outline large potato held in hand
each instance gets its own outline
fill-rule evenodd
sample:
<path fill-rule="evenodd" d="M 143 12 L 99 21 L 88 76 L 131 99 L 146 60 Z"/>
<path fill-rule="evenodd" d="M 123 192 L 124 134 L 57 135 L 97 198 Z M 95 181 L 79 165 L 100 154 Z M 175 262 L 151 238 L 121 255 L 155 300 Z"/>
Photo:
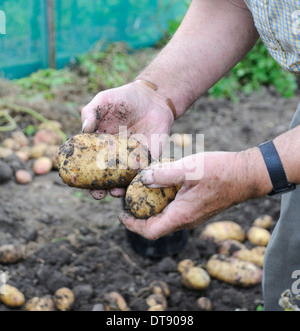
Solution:
<path fill-rule="evenodd" d="M 123 138 L 106 134 L 99 135 L 95 133 L 92 134 L 86 133 L 72 137 L 64 144 L 60 148 L 57 162 L 60 176 L 64 183 L 72 187 L 83 189 L 97 190 L 127 187 L 141 168 L 149 165 L 151 157 L 148 149 L 135 139 L 129 138 Z"/>
<path fill-rule="evenodd" d="M 168 204 L 174 200 L 176 195 L 180 188 L 180 185 L 166 188 L 149 188 L 142 183 L 142 172 L 136 176 L 128 187 L 125 200 L 126 204 L 126 209 L 130 211 L 132 215 L 139 219 L 147 219 L 162 212 L 166 208 Z M 160 161 L 159 163 L 170 161 L 169 159 Z"/>

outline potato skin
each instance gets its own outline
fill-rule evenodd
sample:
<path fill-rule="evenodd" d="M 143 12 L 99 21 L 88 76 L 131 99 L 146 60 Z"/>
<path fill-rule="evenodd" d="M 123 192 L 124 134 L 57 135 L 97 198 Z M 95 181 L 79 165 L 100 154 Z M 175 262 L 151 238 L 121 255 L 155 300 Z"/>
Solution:
<path fill-rule="evenodd" d="M 147 148 L 134 139 L 127 139 L 105 134 L 102 135 L 86 133 L 72 137 L 60 147 L 57 162 L 59 173 L 64 183 L 72 187 L 83 189 L 97 190 L 117 188 L 126 188 L 136 175 L 140 169 L 146 166 L 150 163 L 151 159 L 150 153 Z"/>
<path fill-rule="evenodd" d="M 245 261 L 232 257 L 220 254 L 215 254 L 207 261 L 206 269 L 210 276 L 218 279 L 227 283 L 237 286 L 245 287 L 249 287 L 254 286 L 261 283 L 262 279 L 262 269 L 255 264 L 251 262 Z"/>
<path fill-rule="evenodd" d="M 202 232 L 200 237 L 203 239 L 211 239 L 218 243 L 224 240 L 229 239 L 238 240 L 236 241 L 243 242 L 245 239 L 245 233 L 241 226 L 238 224 L 232 221 L 218 221 L 209 224 L 205 226 Z"/>
<path fill-rule="evenodd" d="M 147 219 L 160 213 L 167 207 L 167 205 L 173 201 L 181 187 L 180 185 L 175 186 L 166 188 L 154 188 L 156 189 L 149 188 L 142 183 L 142 172 L 137 174 L 137 175 L 130 184 L 127 189 L 125 200 L 125 209 L 130 211 L 132 215 L 139 219 Z M 173 162 L 173 159 L 162 159 L 151 164 L 151 165 L 160 164 L 166 162 Z"/>

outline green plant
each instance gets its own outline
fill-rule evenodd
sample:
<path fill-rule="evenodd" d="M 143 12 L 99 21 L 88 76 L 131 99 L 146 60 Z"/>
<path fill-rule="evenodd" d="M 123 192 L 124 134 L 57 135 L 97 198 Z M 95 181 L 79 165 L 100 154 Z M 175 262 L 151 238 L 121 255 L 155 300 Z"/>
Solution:
<path fill-rule="evenodd" d="M 52 69 L 43 69 L 45 70 L 40 70 L 34 73 L 27 77 L 22 78 L 14 81 L 20 86 L 31 93 L 43 93 L 46 99 L 50 100 L 54 98 L 54 90 L 64 85 L 69 84 L 74 84 L 76 81 L 76 77 L 74 73 L 67 69 L 58 70 Z"/>
<path fill-rule="evenodd" d="M 241 61 L 223 78 L 214 86 L 209 90 L 209 94 L 213 97 L 220 98 L 218 97 L 227 98 L 238 102 L 238 92 L 241 92 L 247 95 L 259 90 L 262 85 L 268 87 L 273 86 L 280 95 L 287 98 L 292 97 L 297 89 L 298 88 L 296 76 L 282 69 L 279 65 L 268 53 L 267 49 L 264 45 L 261 40 L 260 40 L 250 53 Z"/>

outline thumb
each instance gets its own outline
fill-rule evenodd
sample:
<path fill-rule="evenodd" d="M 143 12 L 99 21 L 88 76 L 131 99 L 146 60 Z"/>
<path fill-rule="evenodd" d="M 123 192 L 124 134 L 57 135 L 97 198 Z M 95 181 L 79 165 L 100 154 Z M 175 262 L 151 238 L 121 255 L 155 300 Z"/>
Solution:
<path fill-rule="evenodd" d="M 176 162 L 167 162 L 162 164 L 156 165 L 142 171 L 141 176 L 141 180 L 143 184 L 150 188 L 157 188 L 170 187 L 179 185 L 183 183 L 185 179 L 185 170 L 180 165 L 180 163 Z"/>

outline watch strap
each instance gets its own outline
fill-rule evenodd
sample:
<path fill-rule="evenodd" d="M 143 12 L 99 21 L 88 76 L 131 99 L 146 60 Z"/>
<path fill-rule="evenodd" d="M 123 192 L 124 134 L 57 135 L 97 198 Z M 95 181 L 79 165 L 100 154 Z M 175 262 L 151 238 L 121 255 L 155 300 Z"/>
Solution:
<path fill-rule="evenodd" d="M 294 190 L 297 186 L 288 182 L 286 174 L 280 158 L 276 148 L 273 141 L 268 141 L 258 146 L 262 154 L 268 170 L 271 181 L 273 186 L 273 190 L 268 194 L 271 196 L 282 193 L 285 193 Z"/>

